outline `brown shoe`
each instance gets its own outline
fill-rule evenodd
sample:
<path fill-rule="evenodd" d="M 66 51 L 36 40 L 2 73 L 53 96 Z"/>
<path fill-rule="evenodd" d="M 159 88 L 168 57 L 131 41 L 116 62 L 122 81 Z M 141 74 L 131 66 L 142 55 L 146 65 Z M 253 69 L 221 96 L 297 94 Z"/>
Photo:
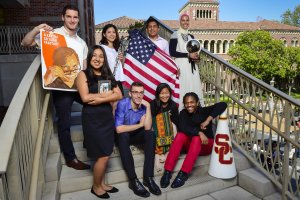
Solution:
<path fill-rule="evenodd" d="M 92 168 L 89 166 L 91 165 L 86 164 L 81 161 L 77 159 L 73 159 L 75 160 L 68 161 L 66 164 L 67 166 L 73 168 L 77 170 L 84 170 Z"/>

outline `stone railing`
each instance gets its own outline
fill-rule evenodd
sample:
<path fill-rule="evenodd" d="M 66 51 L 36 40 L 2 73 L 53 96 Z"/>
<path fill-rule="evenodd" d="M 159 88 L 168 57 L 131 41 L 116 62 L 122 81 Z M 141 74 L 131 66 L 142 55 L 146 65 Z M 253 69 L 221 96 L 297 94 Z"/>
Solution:
<path fill-rule="evenodd" d="M 273 181 L 276 186 L 282 191 L 282 199 L 299 197 L 299 188 L 300 163 L 299 152 L 300 148 L 299 139 L 299 128 L 297 124 L 300 108 L 300 101 L 296 100 L 282 92 L 236 67 L 230 64 L 204 49 L 200 53 L 200 60 L 199 67 L 201 79 L 205 97 L 205 104 L 210 105 L 216 102 L 223 101 L 228 102 L 228 109 L 227 109 L 231 134 L 234 145 L 244 153 L 253 163 L 257 167 L 269 178 Z"/>
<path fill-rule="evenodd" d="M 53 126 L 51 110 L 49 107 L 50 92 L 42 89 L 40 63 L 41 65 L 40 56 L 37 56 L 23 78 L 11 102 L 5 117 L 0 128 L 0 156 L 1 160 L 0 165 L 0 199 L 5 200 L 11 199 L 15 200 L 22 199 L 41 199 L 42 189 L 44 181 L 44 171 L 46 162 L 46 158 L 50 137 L 53 131 Z"/>
<path fill-rule="evenodd" d="M 14 54 L 35 53 L 39 53 L 39 50 L 35 47 L 25 47 L 21 46 L 21 42 L 26 33 L 30 31 L 33 27 L 25 26 L 0 26 L 0 54 Z"/>

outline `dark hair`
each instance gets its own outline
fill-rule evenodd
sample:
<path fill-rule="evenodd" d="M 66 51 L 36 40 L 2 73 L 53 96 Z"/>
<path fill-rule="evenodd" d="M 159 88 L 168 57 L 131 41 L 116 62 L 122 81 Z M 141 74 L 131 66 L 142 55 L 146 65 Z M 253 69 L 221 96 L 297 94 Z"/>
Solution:
<path fill-rule="evenodd" d="M 73 5 L 66 5 L 63 9 L 62 13 L 63 17 L 65 15 L 67 10 L 73 10 L 78 12 L 78 17 L 79 15 L 79 10 L 77 6 Z"/>
<path fill-rule="evenodd" d="M 143 87 L 144 89 L 144 85 L 140 82 L 133 82 L 130 87 L 130 91 L 131 91 L 133 87 Z"/>
<path fill-rule="evenodd" d="M 185 100 L 187 97 L 191 97 L 195 99 L 197 103 L 199 102 L 199 98 L 197 94 L 193 92 L 189 92 L 185 94 L 183 98 L 183 105 L 185 101 Z"/>
<path fill-rule="evenodd" d="M 170 104 L 172 101 L 171 97 L 172 95 L 172 91 L 170 87 L 167 83 L 160 83 L 157 87 L 155 93 L 155 102 L 154 100 L 156 110 L 155 111 L 156 113 L 160 113 L 162 108 L 162 103 L 159 97 L 160 94 L 163 89 L 167 88 L 170 93 L 170 97 L 167 103 L 168 104 Z"/>
<path fill-rule="evenodd" d="M 157 20 L 153 18 L 149 18 L 146 22 L 146 28 L 147 28 L 149 23 L 151 22 L 155 22 L 159 28 L 159 24 Z"/>
<path fill-rule="evenodd" d="M 100 44 L 107 45 L 108 45 L 108 41 L 105 35 L 104 35 L 108 29 L 112 27 L 112 29 L 113 27 L 116 33 L 116 38 L 113 42 L 113 46 L 117 52 L 120 45 L 120 40 L 117 27 L 115 25 L 111 24 L 108 24 L 104 26 L 102 32 L 102 37 L 100 43 Z"/>
<path fill-rule="evenodd" d="M 112 88 L 115 86 L 116 82 L 114 77 L 109 67 L 106 54 L 104 48 L 98 45 L 93 45 L 95 46 L 90 47 L 87 57 L 87 66 L 86 71 L 88 83 L 89 85 L 93 84 L 98 81 L 97 78 L 94 73 L 93 68 L 90 63 L 93 56 L 95 50 L 98 49 L 102 50 L 104 58 L 104 62 L 103 65 L 100 70 L 101 74 L 102 77 L 106 80 L 111 80 L 112 82 Z"/>

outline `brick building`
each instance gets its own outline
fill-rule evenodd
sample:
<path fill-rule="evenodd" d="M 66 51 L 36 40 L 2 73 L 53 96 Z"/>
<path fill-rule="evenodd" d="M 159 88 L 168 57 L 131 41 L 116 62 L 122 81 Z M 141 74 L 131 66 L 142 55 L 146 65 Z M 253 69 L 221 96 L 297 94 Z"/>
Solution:
<path fill-rule="evenodd" d="M 94 9 L 93 0 L 46 0 L 48 1 L 40 0 L 0 0 L 0 26 L 22 26 L 26 27 L 31 26 L 35 26 L 42 23 L 47 23 L 53 27 L 57 27 L 62 26 L 61 15 L 62 9 L 65 5 L 70 4 L 77 5 L 81 13 L 80 18 L 80 33 L 81 35 L 89 45 L 94 43 L 94 31 Z"/>
<path fill-rule="evenodd" d="M 201 43 L 203 47 L 207 49 L 213 53 L 217 54 L 225 59 L 230 59 L 227 54 L 229 47 L 233 45 L 238 35 L 243 31 L 258 30 L 264 30 L 269 31 L 274 38 L 282 40 L 286 46 L 299 46 L 300 38 L 300 28 L 298 27 L 292 26 L 269 20 L 263 20 L 256 22 L 241 22 L 219 21 L 219 0 L 189 0 L 179 11 L 179 15 L 186 13 L 190 16 L 190 33 L 194 35 Z M 115 24 L 118 28 L 121 35 L 126 34 L 126 30 L 128 29 L 129 25 L 133 24 L 137 21 L 144 21 L 139 19 L 133 19 L 125 16 L 96 25 L 96 32 L 95 36 L 97 44 L 100 41 L 102 28 L 105 24 L 110 23 Z M 179 27 L 179 20 L 160 20 L 166 25 L 176 31 Z"/>

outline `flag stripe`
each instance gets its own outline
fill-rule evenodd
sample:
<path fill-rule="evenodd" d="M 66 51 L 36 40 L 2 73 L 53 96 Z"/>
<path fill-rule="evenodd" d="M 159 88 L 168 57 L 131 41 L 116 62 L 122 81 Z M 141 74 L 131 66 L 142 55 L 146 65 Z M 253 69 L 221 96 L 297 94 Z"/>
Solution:
<path fill-rule="evenodd" d="M 138 81 L 144 83 L 144 87 L 148 92 L 154 96 L 156 87 L 156 85 L 151 82 L 151 81 L 140 74 L 137 72 L 141 70 L 134 70 L 139 68 L 138 67 L 131 65 L 130 66 L 126 64 L 127 66 L 128 67 L 124 67 L 124 73 L 126 70 L 126 76 L 128 76 L 133 82 Z M 129 62 L 131 63 L 130 60 Z"/>
<path fill-rule="evenodd" d="M 176 64 L 173 60 L 172 61 L 170 57 L 168 54 L 168 58 L 166 55 L 163 55 L 156 51 L 154 54 L 156 56 L 162 61 L 166 63 L 168 66 L 172 68 L 173 69 L 169 71 L 174 72 L 176 72 L 178 68 Z"/>
<path fill-rule="evenodd" d="M 145 66 L 141 66 L 140 63 L 133 58 L 129 55 L 128 54 L 128 59 L 125 60 L 125 64 L 129 65 L 134 70 L 141 74 L 144 77 L 149 80 L 153 83 L 156 84 L 154 88 L 153 89 L 155 90 L 157 85 L 160 83 L 165 82 L 163 83 L 168 83 L 171 85 L 169 86 L 174 85 L 174 87 L 179 87 L 178 83 L 176 83 L 176 75 L 173 75 L 173 77 L 171 77 L 167 75 L 162 73 L 163 72 L 158 70 L 161 69 L 160 65 L 157 65 L 156 67 L 152 65 L 150 63 L 152 63 L 151 59 L 150 60 L 151 62 L 147 64 L 146 63 L 146 68 Z M 154 75 L 156 75 L 155 77 L 154 79 Z M 154 61 L 153 63 L 156 64 Z"/>
<path fill-rule="evenodd" d="M 130 87 L 131 83 L 137 81 L 143 83 L 145 91 L 144 99 L 147 101 L 150 101 L 155 98 L 155 91 L 158 84 L 163 83 L 168 83 L 172 90 L 172 98 L 178 105 L 179 99 L 179 81 L 177 75 L 177 71 L 178 69 L 175 63 L 169 55 L 160 49 L 151 41 L 146 37 L 136 30 L 135 30 L 130 33 L 130 38 L 128 47 L 126 53 L 124 69 L 125 81 L 123 84 L 127 87 Z"/>
<path fill-rule="evenodd" d="M 150 70 L 146 70 L 148 69 L 144 67 L 146 66 L 142 66 L 137 62 L 136 62 L 134 58 L 131 58 L 131 60 L 127 59 L 125 60 L 125 64 L 131 67 L 131 69 L 135 71 L 135 72 L 139 74 L 147 80 L 148 80 L 152 83 L 148 83 L 150 84 L 153 83 L 155 88 L 154 90 L 155 90 L 157 85 L 160 83 L 159 81 L 155 79 L 153 75 L 149 75 L 153 72 Z"/>
<path fill-rule="evenodd" d="M 157 51 L 158 53 L 163 54 L 161 55 L 165 57 L 163 58 L 166 58 L 171 64 L 169 65 L 174 65 L 177 69 L 176 63 L 171 59 L 170 55 L 169 55 L 165 52 L 162 50 L 158 48 Z"/>

